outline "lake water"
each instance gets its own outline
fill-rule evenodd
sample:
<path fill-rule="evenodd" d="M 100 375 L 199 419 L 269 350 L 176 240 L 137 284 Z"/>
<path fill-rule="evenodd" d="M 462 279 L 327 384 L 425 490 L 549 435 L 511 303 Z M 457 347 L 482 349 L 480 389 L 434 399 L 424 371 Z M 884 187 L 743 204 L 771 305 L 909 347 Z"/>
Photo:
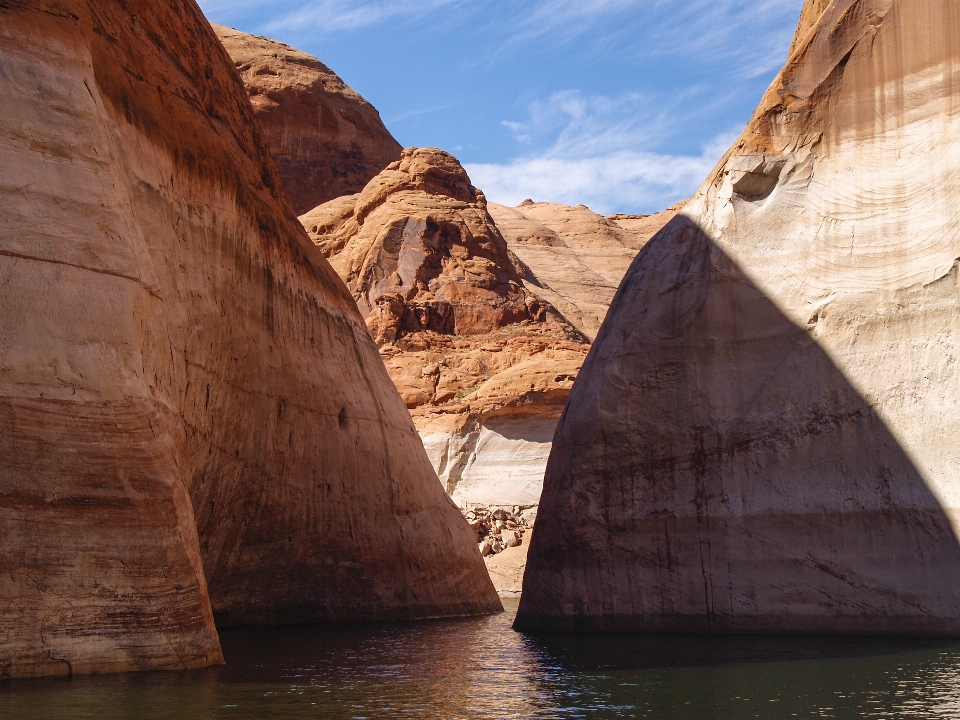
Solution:
<path fill-rule="evenodd" d="M 510 629 L 517 603 L 506 599 L 507 613 L 489 618 L 330 628 L 305 627 L 229 630 L 220 634 L 228 666 L 189 673 L 158 673 L 57 680 L 0 682 L 0 719 L 136 720 L 355 718 L 651 718 L 658 720 L 724 720 L 798 718 L 960 718 L 960 641 L 817 638 L 566 637 L 536 637 L 519 634 Z"/>

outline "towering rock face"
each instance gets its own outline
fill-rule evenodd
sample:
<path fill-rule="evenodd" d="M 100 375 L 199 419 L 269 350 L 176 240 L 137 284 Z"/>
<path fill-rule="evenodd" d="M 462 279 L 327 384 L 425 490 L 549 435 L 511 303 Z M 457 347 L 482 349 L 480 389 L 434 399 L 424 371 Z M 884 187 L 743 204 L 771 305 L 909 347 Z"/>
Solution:
<path fill-rule="evenodd" d="M 552 432 L 588 347 L 556 310 L 524 286 L 531 272 L 512 254 L 487 209 L 486 202 L 455 158 L 437 149 L 410 149 L 357 195 L 332 201 L 301 217 L 308 232 L 349 286 L 380 348 L 389 372 L 423 435 L 425 445 L 442 481 L 459 504 L 536 505 Z"/>
<path fill-rule="evenodd" d="M 960 109 L 956 101 L 960 46 L 960 9 L 938 0 L 810 0 L 787 65 L 772 86 L 747 129 L 685 211 L 641 251 L 621 287 L 574 389 L 555 438 L 517 621 L 518 628 L 658 631 L 960 634 L 960 550 L 955 532 L 960 504 L 960 459 L 953 440 L 960 432 L 960 378 L 954 370 L 960 345 L 960 176 Z"/>
<path fill-rule="evenodd" d="M 619 282 L 639 247 L 674 214 L 604 218 L 586 208 L 528 202 L 517 208 L 488 205 L 454 158 L 436 149 L 405 150 L 403 160 L 380 175 L 361 194 L 332 201 L 301 217 L 306 228 L 350 287 L 378 342 L 389 372 L 411 412 L 433 466 L 452 497 L 462 507 L 509 507 L 531 523 L 535 515 L 555 428 L 589 346 L 585 339 L 598 327 Z M 524 544 L 487 557 L 488 568 L 499 591 L 518 592 L 528 545 Z"/>
<path fill-rule="evenodd" d="M 492 611 L 500 607 L 466 523 L 441 487 L 349 293 L 295 220 L 241 83 L 225 52 L 192 0 L 159 3 L 110 0 L 7 1 L 0 4 L 0 168 L 0 627 L 0 677 L 201 666 L 222 660 L 214 623 L 407 618 Z"/>
<path fill-rule="evenodd" d="M 451 495 L 461 506 L 480 505 L 532 507 L 538 503 L 554 431 L 577 373 L 619 282 L 639 248 L 676 213 L 676 207 L 658 215 L 602 217 L 586 208 L 528 202 L 516 208 L 487 204 L 454 157 L 435 149 L 404 150 L 404 159 L 373 180 L 361 194 L 325 203 L 300 219 L 351 289 L 378 342 L 389 372 L 413 416 L 433 465 Z"/>
<path fill-rule="evenodd" d="M 266 138 L 288 197 L 296 212 L 300 214 L 337 197 L 358 192 L 390 163 L 399 159 L 402 148 L 385 127 L 376 109 L 316 58 L 277 41 L 250 35 L 215 24 L 214 29 L 238 69 Z"/>

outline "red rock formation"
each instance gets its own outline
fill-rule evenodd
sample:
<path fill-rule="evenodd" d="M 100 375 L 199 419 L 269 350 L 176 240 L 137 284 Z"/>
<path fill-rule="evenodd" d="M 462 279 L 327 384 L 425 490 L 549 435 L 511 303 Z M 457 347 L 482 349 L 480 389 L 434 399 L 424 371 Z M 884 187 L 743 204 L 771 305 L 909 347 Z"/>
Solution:
<path fill-rule="evenodd" d="M 404 150 L 402 159 L 379 174 L 358 196 L 320 206 L 301 218 L 309 233 L 349 286 L 378 344 L 392 343 L 413 332 L 430 331 L 443 335 L 481 335 L 514 323 L 543 321 L 547 310 L 522 284 L 523 265 L 511 254 L 488 212 L 483 194 L 474 187 L 457 160 L 443 151 L 428 148 Z"/>
<path fill-rule="evenodd" d="M 306 228 L 350 287 L 379 344 L 387 369 L 411 412 L 431 461 L 452 497 L 460 506 L 484 505 L 532 508 L 539 503 L 543 474 L 554 431 L 589 346 L 586 340 L 599 326 L 619 282 L 637 251 L 676 211 L 653 217 L 604 218 L 586 208 L 531 202 L 514 209 L 487 204 L 454 157 L 435 149 L 404 150 L 404 159 L 374 179 L 360 195 L 333 200 L 300 217 Z"/>
<path fill-rule="evenodd" d="M 277 41 L 250 35 L 215 24 L 214 30 L 236 64 L 266 138 L 288 197 L 298 215 L 339 196 L 358 192 L 389 164 L 400 158 L 401 147 L 383 124 L 377 110 L 316 58 Z"/>
<path fill-rule="evenodd" d="M 809 0 L 789 60 L 748 127 L 694 199 L 638 256 L 622 285 L 577 382 L 555 437 L 516 626 L 530 629 L 960 635 L 960 463 L 953 440 L 960 431 L 960 377 L 955 371 L 960 332 L 958 297 L 960 120 L 956 69 L 960 64 L 960 8 L 938 0 Z"/>
<path fill-rule="evenodd" d="M 481 479 L 484 499 L 494 504 L 536 505 L 542 476 L 542 462 L 513 463 L 501 436 L 484 425 L 495 417 L 498 424 L 523 417 L 513 439 L 527 448 L 546 445 L 589 346 L 552 306 L 524 286 L 531 273 L 511 252 L 487 209 L 486 202 L 455 158 L 437 149 L 405 149 L 402 160 L 382 172 L 359 195 L 330 202 L 301 217 L 306 229 L 350 287 L 379 345 L 389 372 L 414 417 L 442 480 L 458 502 L 471 502 L 458 487 L 467 463 L 491 450 L 499 469 L 493 486 Z M 545 451 L 535 457 L 545 461 Z"/>
<path fill-rule="evenodd" d="M 222 660 L 213 622 L 285 622 L 409 618 L 494 611 L 500 608 L 468 527 L 442 489 L 349 293 L 296 221 L 235 68 L 192 0 L 120 2 L 116 0 L 6 0 L 0 4 L 0 168 L 0 606 L 0 677 L 201 666 Z"/>

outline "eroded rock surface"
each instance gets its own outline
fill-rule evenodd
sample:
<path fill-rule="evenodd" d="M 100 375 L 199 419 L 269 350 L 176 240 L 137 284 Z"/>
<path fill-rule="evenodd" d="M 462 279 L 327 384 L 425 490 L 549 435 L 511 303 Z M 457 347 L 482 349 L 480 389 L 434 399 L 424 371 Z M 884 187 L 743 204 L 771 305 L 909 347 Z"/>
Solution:
<path fill-rule="evenodd" d="M 238 69 L 266 138 L 288 197 L 298 215 L 340 196 L 358 192 L 390 163 L 399 159 L 402 148 L 385 127 L 376 109 L 315 57 L 279 42 L 214 24 L 214 29 Z"/>
<path fill-rule="evenodd" d="M 350 294 L 300 226 L 284 195 L 270 153 L 231 61 L 192 1 L 65 0 L 0 3 L 0 279 L 0 677 L 196 667 L 222 661 L 215 623 L 393 619 L 496 611 L 500 606 L 468 526 L 438 482 L 402 401 L 394 388 Z"/>
<path fill-rule="evenodd" d="M 935 0 L 809 0 L 789 60 L 740 139 L 684 211 L 641 251 L 625 279 L 570 398 L 551 454 L 517 622 L 519 628 L 553 630 L 842 633 L 960 635 L 960 554 L 956 532 L 960 499 L 960 458 L 953 439 L 960 433 L 960 377 L 955 371 L 960 343 L 960 224 L 960 130 L 955 69 L 960 61 L 960 19 L 954 6 Z"/>
<path fill-rule="evenodd" d="M 444 484 L 458 504 L 528 506 L 537 504 L 552 433 L 589 345 L 552 305 L 527 289 L 530 270 L 512 253 L 487 209 L 486 202 L 455 158 L 437 149 L 411 149 L 357 195 L 332 201 L 300 217 L 309 233 L 350 287 L 385 360 L 389 372 L 415 420 L 428 453 Z"/>
<path fill-rule="evenodd" d="M 586 207 L 527 202 L 516 208 L 487 204 L 454 157 L 434 149 L 405 150 L 403 160 L 373 180 L 363 193 L 326 203 L 300 219 L 351 289 L 379 345 L 388 369 L 416 423 L 429 457 L 451 495 L 459 505 L 530 506 L 537 505 L 553 434 L 576 375 L 619 282 L 639 248 L 676 213 L 676 207 L 658 215 L 601 217 Z"/>
<path fill-rule="evenodd" d="M 440 150 L 422 148 L 404 150 L 401 160 L 390 165 L 353 198 L 343 198 L 321 206 L 300 218 L 312 237 L 347 284 L 379 345 L 394 343 L 412 333 L 427 331 L 442 335 L 481 335 L 515 323 L 544 321 L 547 308 L 522 286 L 525 269 L 510 252 L 488 213 L 484 195 L 470 184 L 469 178 L 456 159 Z"/>

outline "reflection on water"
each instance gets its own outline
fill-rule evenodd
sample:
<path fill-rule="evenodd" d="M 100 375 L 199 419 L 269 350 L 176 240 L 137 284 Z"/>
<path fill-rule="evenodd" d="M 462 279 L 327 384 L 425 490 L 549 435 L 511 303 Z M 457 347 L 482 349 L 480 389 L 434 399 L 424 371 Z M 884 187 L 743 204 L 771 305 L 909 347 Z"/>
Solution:
<path fill-rule="evenodd" d="M 510 628 L 517 602 L 507 600 L 507 613 L 489 618 L 336 628 L 284 628 L 231 630 L 221 633 L 228 666 L 190 673 L 161 673 L 64 680 L 0 682 L 0 718 L 59 720 L 131 718 L 154 720 L 297 718 L 654 718 L 658 720 L 741 720 L 745 718 L 960 718 L 960 641 L 805 638 L 578 637 L 535 637 L 518 634 Z"/>

